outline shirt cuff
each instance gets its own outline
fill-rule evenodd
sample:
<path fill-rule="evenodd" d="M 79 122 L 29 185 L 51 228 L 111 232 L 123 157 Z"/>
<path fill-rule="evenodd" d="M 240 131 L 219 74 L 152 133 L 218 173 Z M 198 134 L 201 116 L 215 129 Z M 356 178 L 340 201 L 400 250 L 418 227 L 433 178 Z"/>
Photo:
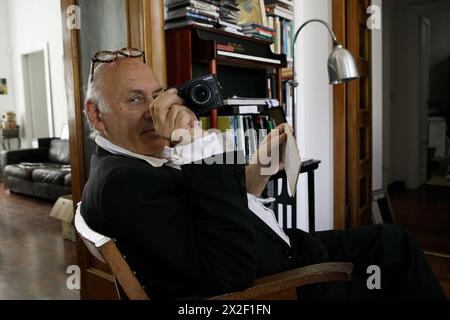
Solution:
<path fill-rule="evenodd" d="M 212 157 L 218 154 L 224 153 L 223 149 L 220 143 L 216 133 L 213 133 L 196 140 L 189 144 L 175 147 L 173 151 L 172 158 L 174 163 L 180 165 L 191 163 Z"/>

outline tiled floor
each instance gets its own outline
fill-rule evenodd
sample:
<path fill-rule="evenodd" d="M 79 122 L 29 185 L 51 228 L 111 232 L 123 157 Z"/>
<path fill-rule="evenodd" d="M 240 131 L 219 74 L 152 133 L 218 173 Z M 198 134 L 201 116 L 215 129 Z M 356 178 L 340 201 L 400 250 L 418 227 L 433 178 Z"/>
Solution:
<path fill-rule="evenodd" d="M 72 299 L 79 299 L 79 291 L 67 290 L 66 283 L 67 277 L 66 270 L 68 266 L 76 264 L 76 254 L 75 243 L 62 239 L 61 222 L 48 216 L 53 203 L 24 196 L 12 194 L 4 190 L 4 186 L 0 182 L 0 299 Z"/>

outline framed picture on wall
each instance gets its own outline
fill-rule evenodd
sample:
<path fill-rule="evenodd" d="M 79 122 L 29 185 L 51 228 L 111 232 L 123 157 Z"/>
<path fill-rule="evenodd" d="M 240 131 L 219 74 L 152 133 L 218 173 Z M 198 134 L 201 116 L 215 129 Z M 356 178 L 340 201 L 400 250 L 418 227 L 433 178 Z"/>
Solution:
<path fill-rule="evenodd" d="M 250 24 L 254 23 L 262 25 L 267 26 L 267 21 L 265 7 L 264 0 L 238 0 L 237 2 L 239 6 L 240 10 L 239 24 Z"/>
<path fill-rule="evenodd" d="M 7 95 L 8 93 L 7 83 L 7 79 L 5 78 L 0 78 L 0 95 Z"/>

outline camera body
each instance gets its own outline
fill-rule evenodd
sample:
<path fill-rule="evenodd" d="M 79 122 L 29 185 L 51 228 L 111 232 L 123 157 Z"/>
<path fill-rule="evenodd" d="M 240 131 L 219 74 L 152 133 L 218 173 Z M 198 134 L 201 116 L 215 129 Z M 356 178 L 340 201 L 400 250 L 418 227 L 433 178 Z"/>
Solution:
<path fill-rule="evenodd" d="M 212 74 L 193 79 L 180 86 L 176 86 L 179 96 L 184 100 L 186 105 L 197 115 L 202 114 L 223 106 L 223 100 L 221 90 L 221 86 L 217 79 L 216 75 Z"/>

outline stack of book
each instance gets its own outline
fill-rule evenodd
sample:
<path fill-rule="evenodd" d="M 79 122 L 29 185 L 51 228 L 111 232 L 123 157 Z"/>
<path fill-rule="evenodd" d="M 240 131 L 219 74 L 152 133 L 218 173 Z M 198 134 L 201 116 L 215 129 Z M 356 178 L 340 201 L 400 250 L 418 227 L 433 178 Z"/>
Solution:
<path fill-rule="evenodd" d="M 274 37 L 274 31 L 272 27 L 265 26 L 260 24 L 253 23 L 251 24 L 245 24 L 241 25 L 242 27 L 242 31 L 246 36 L 262 40 L 271 41 L 273 41 Z"/>
<path fill-rule="evenodd" d="M 294 17 L 294 4 L 292 0 L 265 0 L 266 10 L 268 17 L 268 25 L 274 29 L 274 43 L 272 46 L 272 51 L 277 54 L 285 54 L 289 63 L 292 64 L 293 54 L 293 44 L 294 29 L 292 21 Z"/>
<path fill-rule="evenodd" d="M 240 151 L 245 155 L 245 159 L 248 164 L 254 154 L 258 149 L 259 145 L 266 135 L 272 131 L 276 126 L 274 120 L 267 115 L 253 114 L 251 115 L 241 115 L 219 116 L 218 119 L 218 129 L 222 132 L 231 132 L 234 137 L 235 150 Z M 202 128 L 205 130 L 209 129 L 209 117 L 200 117 Z"/>
<path fill-rule="evenodd" d="M 220 0 L 166 0 L 167 13 L 165 27 L 166 30 L 185 26 L 194 24 L 205 27 L 214 27 L 218 24 L 220 15 Z"/>
<path fill-rule="evenodd" d="M 283 75 L 282 76 L 282 84 L 283 107 L 285 114 L 287 122 L 292 125 L 293 123 L 293 115 L 292 92 L 292 88 L 289 82 L 293 77 L 293 73 L 292 68 L 287 68 L 282 70 Z M 269 97 L 273 98 L 277 97 L 277 88 L 278 84 L 277 75 L 274 73 L 270 73 L 267 78 L 268 88 Z"/>
<path fill-rule="evenodd" d="M 242 28 L 239 24 L 239 12 L 240 10 L 237 4 L 237 0 L 220 0 L 219 18 L 218 25 L 219 29 L 238 34 L 243 35 L 242 31 L 241 33 Z"/>
<path fill-rule="evenodd" d="M 266 10 L 269 15 L 276 16 L 283 18 L 287 20 L 292 21 L 294 18 L 294 9 L 293 11 L 294 4 L 292 0 L 265 0 Z"/>

